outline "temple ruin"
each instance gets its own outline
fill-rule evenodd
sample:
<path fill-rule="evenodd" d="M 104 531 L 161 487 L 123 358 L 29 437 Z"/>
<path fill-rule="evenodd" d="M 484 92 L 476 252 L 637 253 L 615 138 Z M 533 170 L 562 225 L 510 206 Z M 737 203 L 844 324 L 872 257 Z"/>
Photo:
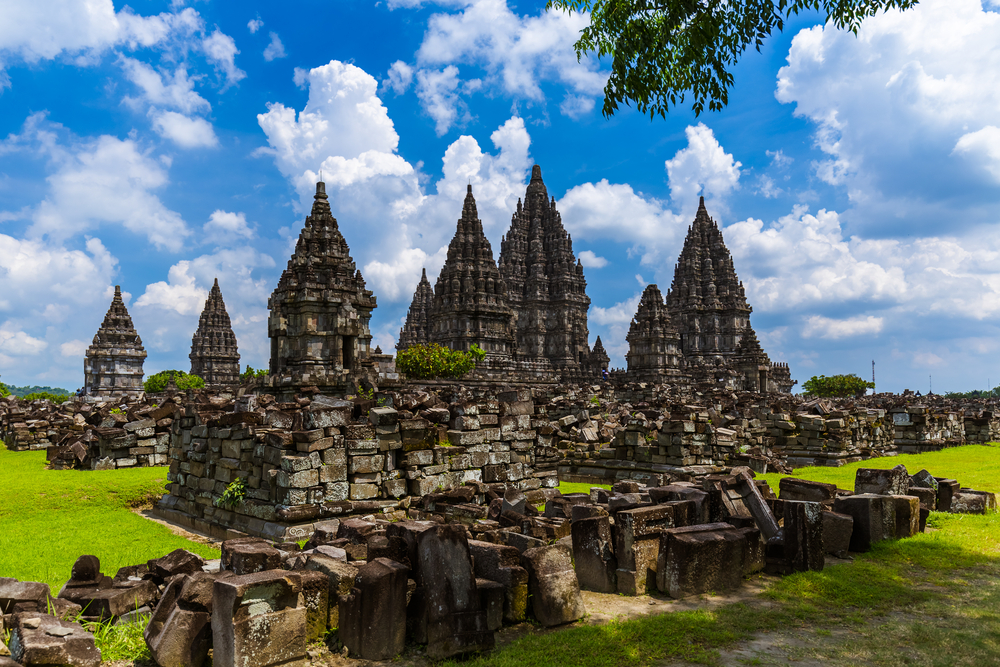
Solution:
<path fill-rule="evenodd" d="M 507 287 L 509 303 L 517 314 L 517 351 L 521 359 L 549 364 L 567 378 L 574 372 L 590 372 L 587 314 L 590 303 L 582 266 L 573 251 L 571 238 L 563 226 L 554 198 L 550 199 L 538 165 L 534 165 L 523 202 L 519 200 L 508 231 L 501 241 L 501 250 L 498 264 L 500 275 Z"/>
<path fill-rule="evenodd" d="M 191 361 L 191 374 L 199 376 L 209 385 L 231 385 L 238 384 L 240 377 L 240 357 L 237 346 L 237 342 L 218 282 L 216 277 L 200 317 L 198 327 L 192 339 L 192 348 L 189 357 Z"/>
<path fill-rule="evenodd" d="M 84 394 L 93 397 L 137 397 L 143 394 L 143 364 L 147 355 L 122 298 L 120 286 L 115 286 L 114 296 L 108 311 L 85 356 L 84 365 Z"/>
<path fill-rule="evenodd" d="M 513 356 L 515 345 L 514 333 L 515 316 L 507 300 L 507 290 L 495 263 L 491 246 L 484 233 L 482 223 L 479 219 L 471 184 L 469 186 L 455 235 L 449 245 L 446 261 L 440 272 L 435 285 L 432 309 L 428 317 L 428 340 L 456 350 L 468 351 L 475 344 L 486 352 L 488 358 L 508 360 Z"/>
<path fill-rule="evenodd" d="M 414 294 L 409 308 L 404 326 L 400 331 L 399 337 L 396 346 L 396 350 L 401 352 L 414 345 L 424 344 L 430 341 L 430 314 L 434 305 L 434 291 L 428 280 L 425 269 L 422 269 L 422 275 Z"/>
<path fill-rule="evenodd" d="M 371 335 L 368 324 L 377 302 L 351 257 L 349 248 L 332 214 L 323 182 L 318 182 L 311 213 L 306 219 L 294 252 L 269 301 L 268 335 L 271 341 L 270 378 L 271 388 L 280 395 L 293 395 L 304 387 L 312 387 L 323 393 L 344 393 L 363 380 L 370 380 L 375 373 L 373 364 L 369 363 Z"/>
<path fill-rule="evenodd" d="M 639 381 L 676 382 L 682 378 L 681 362 L 680 335 L 668 316 L 665 304 L 657 285 L 651 283 L 645 289 L 640 300 L 636 314 L 631 323 L 626 339 L 629 344 L 629 351 L 626 356 L 628 376 Z"/>

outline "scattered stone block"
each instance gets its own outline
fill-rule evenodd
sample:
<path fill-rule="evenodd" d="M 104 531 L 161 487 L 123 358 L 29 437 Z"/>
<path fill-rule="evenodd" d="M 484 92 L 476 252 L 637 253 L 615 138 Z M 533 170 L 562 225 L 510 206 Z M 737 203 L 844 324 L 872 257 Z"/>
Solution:
<path fill-rule="evenodd" d="M 407 567 L 385 558 L 379 558 L 360 566 L 354 587 L 349 595 L 340 597 L 340 637 L 350 656 L 370 660 L 387 660 L 399 654 L 405 646 L 406 620 Z"/>
<path fill-rule="evenodd" d="M 849 515 L 854 519 L 850 547 L 850 551 L 861 552 L 868 551 L 874 543 L 887 539 L 893 539 L 896 533 L 895 504 L 890 496 L 871 494 L 838 497 L 834 502 L 834 512 Z"/>
<path fill-rule="evenodd" d="M 726 523 L 712 523 L 664 530 L 660 537 L 661 542 L 656 581 L 658 589 L 676 599 L 690 595 L 710 591 L 720 592 L 734 589 L 741 585 L 746 567 L 745 559 L 747 555 L 747 533 Z"/>
<path fill-rule="evenodd" d="M 787 500 L 784 504 L 784 556 L 794 571 L 820 571 L 824 568 L 826 550 L 823 539 L 823 511 L 821 502 Z"/>
<path fill-rule="evenodd" d="M 200 556 L 183 549 L 177 549 L 163 557 L 148 561 L 147 565 L 151 574 L 156 581 L 161 583 L 178 574 L 193 574 L 201 571 L 206 561 Z"/>
<path fill-rule="evenodd" d="M 241 538 L 233 540 L 228 540 L 222 543 L 222 561 L 224 569 L 232 571 L 235 575 L 247 575 L 281 568 L 282 564 L 280 552 L 263 540 Z"/>
<path fill-rule="evenodd" d="M 305 564 L 305 569 L 323 573 L 327 577 L 328 593 L 328 611 L 327 628 L 339 628 L 339 600 L 341 596 L 349 595 L 353 587 L 358 571 L 357 567 L 343 560 L 331 558 L 325 555 L 317 553 L 309 556 Z"/>
<path fill-rule="evenodd" d="M 575 621 L 584 616 L 585 609 L 576 574 L 572 567 L 569 551 L 561 546 L 556 545 L 526 550 L 521 556 L 522 565 L 529 575 L 529 588 L 531 595 L 532 610 L 537 620 L 546 627 L 550 627 Z"/>
<path fill-rule="evenodd" d="M 572 540 L 575 569 L 580 587 L 585 590 L 606 593 L 613 593 L 617 591 L 616 575 L 617 561 L 614 552 L 609 516 L 573 520 L 571 527 Z"/>
<path fill-rule="evenodd" d="M 920 530 L 920 505 L 919 500 L 916 496 L 904 495 L 893 496 L 895 526 L 894 537 L 898 539 L 915 536 Z"/>
<path fill-rule="evenodd" d="M 824 551 L 843 559 L 849 552 L 854 520 L 852 516 L 831 511 L 823 511 L 823 539 Z"/>
<path fill-rule="evenodd" d="M 213 589 L 214 595 L 212 615 L 213 667 L 259 667 L 305 665 L 307 661 L 306 649 L 307 609 L 300 605 L 301 581 L 298 575 L 290 572 L 273 570 L 215 580 Z"/>
<path fill-rule="evenodd" d="M 468 543 L 472 557 L 476 576 L 498 582 L 504 587 L 504 597 L 503 619 L 510 623 L 519 623 L 524 621 L 527 613 L 528 587 L 529 574 L 521 565 L 521 553 L 516 547 L 473 540 Z"/>
<path fill-rule="evenodd" d="M 836 497 L 837 485 L 787 477 L 781 479 L 779 483 L 779 496 L 781 500 L 820 502 L 831 501 Z"/>
<path fill-rule="evenodd" d="M 995 494 L 988 492 L 977 491 L 970 489 L 962 489 L 957 492 L 953 492 L 952 496 L 951 505 L 948 511 L 954 513 L 985 514 L 997 511 L 997 503 Z"/>
<path fill-rule="evenodd" d="M 904 465 L 898 465 L 891 469 L 876 469 L 860 468 L 856 471 L 855 488 L 855 495 L 869 494 L 882 495 L 906 495 L 909 489 L 910 477 Z"/>
<path fill-rule="evenodd" d="M 81 625 L 69 621 L 61 620 L 47 614 L 25 612 L 16 614 L 7 622 L 12 626 L 9 650 L 13 661 L 25 667 L 34 666 L 99 667 L 101 663 L 101 655 L 95 644 L 93 635 L 85 630 Z"/>

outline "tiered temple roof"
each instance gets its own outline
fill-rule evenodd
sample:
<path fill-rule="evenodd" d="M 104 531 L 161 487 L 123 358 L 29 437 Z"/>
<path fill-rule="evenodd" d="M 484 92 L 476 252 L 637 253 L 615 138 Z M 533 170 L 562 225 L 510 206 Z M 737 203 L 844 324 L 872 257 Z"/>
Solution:
<path fill-rule="evenodd" d="M 429 340 L 456 350 L 468 350 L 473 343 L 486 351 L 488 357 L 510 359 L 514 351 L 514 314 L 507 302 L 507 290 L 495 263 L 491 246 L 485 235 L 477 211 L 471 184 L 469 186 L 455 235 L 449 245 L 446 261 L 436 281 L 432 308 L 429 315 Z"/>
<path fill-rule="evenodd" d="M 140 396 L 143 391 L 143 364 L 147 355 L 122 298 L 120 286 L 116 286 L 114 296 L 103 322 L 86 353 L 84 365 L 84 393 L 91 396 L 110 397 Z"/>
<path fill-rule="evenodd" d="M 429 340 L 429 321 L 430 313 L 433 307 L 434 291 L 427 278 L 426 269 L 422 269 L 422 276 L 414 293 L 404 326 L 400 331 L 399 340 L 396 346 L 397 351 L 402 351 L 414 345 L 426 344 Z"/>
<path fill-rule="evenodd" d="M 231 385 L 239 383 L 240 371 L 240 357 L 237 346 L 237 342 L 218 282 L 216 277 L 200 317 L 198 327 L 193 337 L 190 357 L 191 363 L 191 374 L 199 376 L 209 385 Z"/>
<path fill-rule="evenodd" d="M 605 349 L 601 340 L 600 336 L 597 336 L 595 343 L 590 353 L 589 357 L 591 368 L 595 373 L 609 368 L 610 358 Z"/>
<path fill-rule="evenodd" d="M 636 380 L 651 381 L 675 380 L 681 377 L 682 355 L 680 348 L 680 337 L 667 312 L 661 293 L 656 284 L 650 284 L 645 289 L 641 297 L 636 314 L 633 318 L 626 339 L 629 344 L 629 351 L 626 356 L 628 374 Z"/>
<path fill-rule="evenodd" d="M 271 340 L 270 373 L 275 387 L 292 389 L 304 386 L 312 386 L 333 391 L 343 391 L 357 381 L 369 356 L 371 337 L 369 323 L 376 301 L 352 258 L 347 244 L 331 211 L 323 182 L 318 182 L 311 213 L 306 219 L 294 252 L 269 301 L 268 334 Z"/>
<path fill-rule="evenodd" d="M 702 197 L 695 219 L 689 230 L 676 266 L 672 285 L 666 296 L 667 308 L 680 333 L 682 350 L 687 358 L 694 362 L 714 362 L 734 356 L 744 331 L 750 327 L 749 316 L 752 310 L 747 302 L 743 286 L 736 274 L 731 256 L 715 221 L 709 217 Z"/>
<path fill-rule="evenodd" d="M 582 266 L 573 253 L 571 238 L 564 228 L 553 197 L 550 201 L 539 166 L 535 164 L 523 203 L 519 201 L 508 232 L 502 241 L 499 262 L 500 275 L 507 286 L 509 303 L 517 315 L 517 349 L 521 359 L 528 361 L 546 361 L 557 369 L 576 370 L 587 368 L 589 354 L 587 316 L 590 300 L 586 293 L 586 283 Z"/>

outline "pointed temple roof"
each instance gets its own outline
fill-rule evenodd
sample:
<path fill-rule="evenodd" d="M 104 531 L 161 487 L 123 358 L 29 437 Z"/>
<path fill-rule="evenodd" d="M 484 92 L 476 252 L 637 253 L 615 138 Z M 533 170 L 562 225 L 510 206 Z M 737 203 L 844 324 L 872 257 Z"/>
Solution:
<path fill-rule="evenodd" d="M 518 314 L 518 352 L 525 359 L 547 359 L 556 367 L 573 369 L 581 366 L 589 352 L 587 324 L 587 311 L 590 304 L 582 265 L 573 252 L 571 237 L 564 228 L 554 198 L 550 198 L 538 165 L 534 165 L 523 203 L 519 200 L 508 231 L 501 243 L 499 270 L 508 288 L 510 304 Z"/>
<path fill-rule="evenodd" d="M 663 379 L 667 377 L 680 375 L 681 358 L 679 333 L 669 317 L 663 298 L 656 284 L 649 284 L 644 290 L 626 338 L 629 344 L 629 350 L 626 356 L 628 371 L 643 379 Z"/>
<path fill-rule="evenodd" d="M 430 317 L 430 339 L 458 350 L 466 350 L 474 342 L 492 355 L 509 356 L 513 350 L 514 341 L 512 325 L 514 314 L 507 302 L 507 289 L 495 263 L 491 246 L 485 235 L 478 213 L 471 185 L 469 185 L 455 234 L 448 247 L 447 258 L 435 283 L 433 308 Z"/>
<path fill-rule="evenodd" d="M 359 363 L 369 358 L 371 337 L 369 323 L 376 301 L 351 257 L 349 248 L 332 214 L 323 182 L 318 182 L 310 215 L 306 218 L 295 249 L 269 300 L 268 334 L 272 345 L 270 370 L 276 384 L 290 391 L 299 386 L 319 386 L 321 390 L 340 391 L 354 381 L 362 370 Z"/>
<path fill-rule="evenodd" d="M 237 342 L 218 282 L 216 277 L 200 317 L 198 327 L 193 337 L 190 357 L 191 363 L 191 374 L 201 377 L 208 385 L 239 383 L 240 369 Z"/>
<path fill-rule="evenodd" d="M 147 355 L 122 298 L 120 286 L 115 286 L 114 296 L 103 322 L 86 353 L 84 367 L 85 377 L 84 388 L 87 395 L 110 396 L 138 395 L 142 392 L 143 362 Z"/>
<path fill-rule="evenodd" d="M 426 344 L 429 340 L 429 317 L 433 306 L 434 296 L 433 287 L 429 284 L 425 267 L 422 271 L 422 276 L 414 293 L 404 326 L 400 331 L 399 340 L 396 346 L 397 351 L 402 351 L 414 345 Z"/>

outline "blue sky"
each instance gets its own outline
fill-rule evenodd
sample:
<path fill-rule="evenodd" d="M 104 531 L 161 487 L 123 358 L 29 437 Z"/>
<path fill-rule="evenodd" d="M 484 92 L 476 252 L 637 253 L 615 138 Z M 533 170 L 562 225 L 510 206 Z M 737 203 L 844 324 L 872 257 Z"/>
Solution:
<path fill-rule="evenodd" d="M 720 224 L 753 309 L 752 322 L 772 361 L 787 361 L 800 383 L 815 374 L 855 373 L 868 377 L 875 359 L 880 390 L 936 390 L 966 390 L 1000 382 L 1000 17 L 995 6 L 974 0 L 925 0 L 914 10 L 867 19 L 857 37 L 823 26 L 819 16 L 800 16 L 738 65 L 728 109 L 696 118 L 683 108 L 655 121 L 626 108 L 609 121 L 599 114 L 607 63 L 577 60 L 571 46 L 587 18 L 544 11 L 544 3 L 491 0 L 253 3 L 62 0 L 54 4 L 9 0 L 0 5 L 0 375 L 6 383 L 80 387 L 83 356 L 119 283 L 149 355 L 145 370 L 188 369 L 191 337 L 212 281 L 218 276 L 246 364 L 267 366 L 266 304 L 297 237 L 320 169 L 353 256 L 379 303 L 371 324 L 376 343 L 391 351 L 423 266 L 432 280 L 440 268 L 470 181 L 495 253 L 534 163 L 538 163 L 586 268 L 592 340 L 600 335 L 616 366 L 623 366 L 627 326 L 646 283 L 669 288 L 676 258 L 701 193 Z"/>

